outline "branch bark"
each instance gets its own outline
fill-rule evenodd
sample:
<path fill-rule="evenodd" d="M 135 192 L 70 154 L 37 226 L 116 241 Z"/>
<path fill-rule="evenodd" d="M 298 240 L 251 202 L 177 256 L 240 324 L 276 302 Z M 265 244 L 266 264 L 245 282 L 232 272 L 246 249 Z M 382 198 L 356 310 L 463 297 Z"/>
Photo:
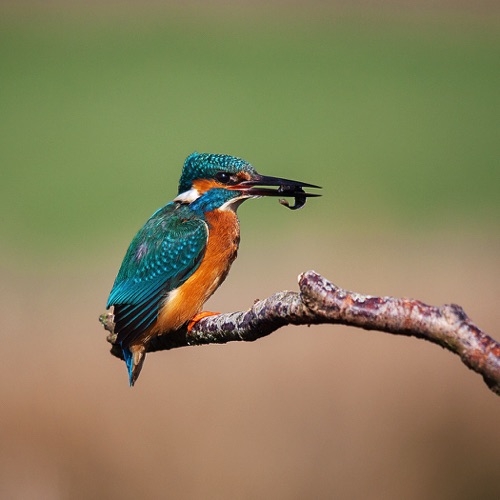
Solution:
<path fill-rule="evenodd" d="M 151 352 L 187 346 L 210 344 L 222 344 L 233 341 L 253 341 L 265 336 L 286 325 L 339 324 L 425 339 L 457 354 L 465 365 L 482 376 L 486 384 L 495 394 L 500 395 L 500 344 L 474 325 L 460 306 L 453 304 L 437 307 L 412 299 L 363 295 L 340 288 L 312 270 L 299 275 L 299 293 L 288 291 L 279 292 L 266 299 L 255 302 L 249 310 L 206 317 L 195 324 L 190 332 L 185 328 L 154 338 L 146 350 Z M 121 348 L 115 344 L 116 336 L 114 332 L 113 312 L 110 310 L 99 319 L 109 333 L 107 340 L 112 344 L 111 353 L 122 359 Z"/>

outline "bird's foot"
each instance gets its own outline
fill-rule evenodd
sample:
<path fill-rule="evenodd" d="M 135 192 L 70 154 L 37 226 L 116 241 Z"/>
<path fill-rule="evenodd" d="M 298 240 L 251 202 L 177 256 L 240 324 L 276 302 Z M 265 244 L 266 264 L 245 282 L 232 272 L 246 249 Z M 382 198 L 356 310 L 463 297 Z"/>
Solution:
<path fill-rule="evenodd" d="M 197 322 L 206 317 L 220 314 L 220 312 L 200 311 L 202 312 L 197 313 L 190 321 L 188 324 L 187 328 L 188 332 L 190 332 Z"/>

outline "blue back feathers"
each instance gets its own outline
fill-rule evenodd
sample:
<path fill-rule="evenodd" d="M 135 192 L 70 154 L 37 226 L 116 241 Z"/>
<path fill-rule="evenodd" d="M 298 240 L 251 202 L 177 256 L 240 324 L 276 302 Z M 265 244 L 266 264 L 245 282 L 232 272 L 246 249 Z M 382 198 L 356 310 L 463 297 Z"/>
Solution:
<path fill-rule="evenodd" d="M 128 345 L 152 325 L 157 316 L 159 307 L 170 291 L 174 290 L 187 280 L 199 266 L 204 254 L 208 237 L 208 228 L 204 219 L 190 210 L 189 206 L 176 203 L 171 203 L 156 212 L 136 235 L 126 253 L 108 300 L 107 307 L 114 306 L 115 322 L 115 330 L 118 334 L 117 339 L 123 346 Z"/>

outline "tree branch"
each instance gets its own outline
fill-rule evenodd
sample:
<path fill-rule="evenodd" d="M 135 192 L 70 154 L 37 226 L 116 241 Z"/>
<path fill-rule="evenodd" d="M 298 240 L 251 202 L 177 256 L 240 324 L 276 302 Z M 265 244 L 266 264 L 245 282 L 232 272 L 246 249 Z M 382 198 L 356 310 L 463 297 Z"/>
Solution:
<path fill-rule="evenodd" d="M 269 334 L 285 325 L 340 324 L 371 330 L 377 330 L 397 335 L 412 336 L 432 342 L 458 355 L 465 365 L 481 375 L 488 386 L 495 394 L 500 395 L 500 344 L 473 324 L 460 306 L 453 304 L 434 307 L 414 299 L 369 296 L 343 290 L 313 271 L 309 271 L 299 276 L 300 293 L 288 291 L 279 292 L 264 300 L 257 301 L 249 310 L 206 317 L 195 324 L 189 333 L 186 328 L 154 338 L 146 349 L 151 352 L 187 346 L 210 344 L 222 344 L 233 341 L 254 341 Z M 121 348 L 115 344 L 116 336 L 114 332 L 113 313 L 111 309 L 100 317 L 100 321 L 109 332 L 108 341 L 113 344 L 111 351 L 115 356 L 122 358 Z"/>

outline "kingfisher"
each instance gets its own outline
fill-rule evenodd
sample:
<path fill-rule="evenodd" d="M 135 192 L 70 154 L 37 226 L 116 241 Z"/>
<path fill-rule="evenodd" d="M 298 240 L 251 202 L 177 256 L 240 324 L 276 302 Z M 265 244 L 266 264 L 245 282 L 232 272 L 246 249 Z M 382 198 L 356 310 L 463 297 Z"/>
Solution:
<path fill-rule="evenodd" d="M 169 333 L 186 326 L 189 330 L 202 318 L 215 313 L 202 312 L 202 306 L 222 283 L 236 257 L 240 239 L 240 230 L 236 210 L 244 200 L 266 196 L 290 196 L 295 198 L 295 205 L 291 206 L 284 200 L 279 201 L 291 209 L 300 208 L 308 197 L 320 195 L 304 192 L 303 187 L 320 188 L 311 184 L 258 174 L 251 164 L 241 158 L 228 155 L 194 152 L 185 161 L 178 187 L 178 193 L 175 199 L 156 211 L 134 237 L 126 253 L 108 298 L 107 309 L 113 307 L 116 343 L 121 347 L 128 371 L 130 387 L 134 385 L 142 368 L 148 344 L 153 337 Z"/>

